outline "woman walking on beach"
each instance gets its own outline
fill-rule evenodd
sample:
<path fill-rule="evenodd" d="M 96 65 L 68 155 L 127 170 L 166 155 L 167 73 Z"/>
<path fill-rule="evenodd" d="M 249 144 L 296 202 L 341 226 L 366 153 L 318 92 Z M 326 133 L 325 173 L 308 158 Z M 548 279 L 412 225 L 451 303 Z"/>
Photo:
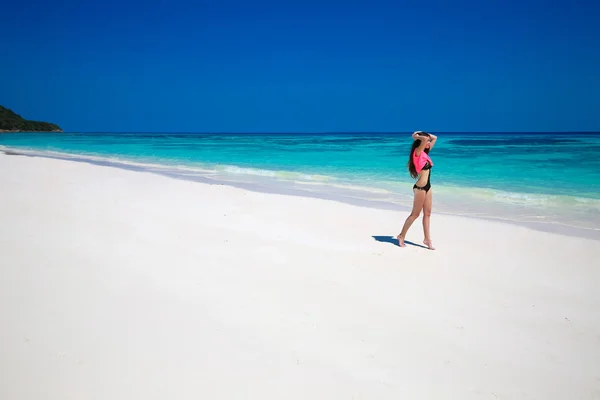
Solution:
<path fill-rule="evenodd" d="M 409 156 L 408 167 L 409 173 L 413 179 L 418 179 L 413 188 L 414 196 L 414 200 L 412 212 L 407 218 L 401 232 L 397 237 L 400 246 L 405 247 L 404 240 L 408 230 L 412 224 L 419 216 L 422 210 L 423 214 L 424 243 L 429 249 L 434 250 L 431 239 L 430 232 L 430 219 L 432 207 L 432 194 L 430 181 L 431 169 L 433 166 L 433 162 L 429 156 L 429 153 L 435 144 L 437 136 L 421 131 L 417 131 L 412 134 L 413 142 Z"/>

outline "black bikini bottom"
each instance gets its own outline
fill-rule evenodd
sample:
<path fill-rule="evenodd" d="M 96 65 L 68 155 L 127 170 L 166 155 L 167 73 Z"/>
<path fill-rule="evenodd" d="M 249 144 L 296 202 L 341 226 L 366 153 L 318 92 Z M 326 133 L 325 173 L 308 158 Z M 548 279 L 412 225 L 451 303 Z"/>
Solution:
<path fill-rule="evenodd" d="M 424 190 L 426 193 L 430 190 L 431 186 L 430 181 L 431 171 L 430 171 L 428 176 L 428 180 L 425 186 L 421 187 L 420 187 L 415 184 L 413 187 L 413 189 Z"/>

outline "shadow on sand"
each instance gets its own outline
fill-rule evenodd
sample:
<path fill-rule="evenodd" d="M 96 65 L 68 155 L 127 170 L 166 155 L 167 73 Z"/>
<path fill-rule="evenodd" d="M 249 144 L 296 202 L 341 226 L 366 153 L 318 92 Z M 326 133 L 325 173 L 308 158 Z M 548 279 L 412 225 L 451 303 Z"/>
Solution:
<path fill-rule="evenodd" d="M 392 236 L 372 236 L 376 241 L 384 243 L 388 243 L 393 244 L 396 246 L 400 247 L 397 238 Z M 428 249 L 426 246 L 414 243 L 405 239 L 404 242 L 407 245 L 409 245 L 422 248 L 424 249 Z"/>

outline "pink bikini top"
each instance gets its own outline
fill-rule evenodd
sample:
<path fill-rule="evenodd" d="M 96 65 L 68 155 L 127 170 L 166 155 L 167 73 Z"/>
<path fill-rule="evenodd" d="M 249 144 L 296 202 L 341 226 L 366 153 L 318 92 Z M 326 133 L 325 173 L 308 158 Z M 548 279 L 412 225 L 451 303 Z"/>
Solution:
<path fill-rule="evenodd" d="M 433 163 L 431 159 L 425 151 L 421 151 L 419 155 L 417 157 L 416 151 L 416 149 L 413 153 L 413 161 L 416 168 L 417 173 L 420 173 L 423 168 L 426 164 L 428 161 L 431 167 L 432 165 L 433 167 Z"/>

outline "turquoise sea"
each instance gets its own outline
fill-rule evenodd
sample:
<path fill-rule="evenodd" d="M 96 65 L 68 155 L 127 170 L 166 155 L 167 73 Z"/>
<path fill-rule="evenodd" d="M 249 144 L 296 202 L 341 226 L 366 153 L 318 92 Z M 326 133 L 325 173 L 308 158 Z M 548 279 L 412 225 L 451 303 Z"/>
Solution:
<path fill-rule="evenodd" d="M 121 167 L 134 168 L 192 180 L 213 180 L 268 191 L 323 197 L 404 211 L 412 204 L 412 181 L 406 168 L 411 141 L 410 132 L 401 133 L 264 134 L 128 133 L 25 133 L 0 135 L 0 150 L 39 156 L 66 158 Z M 438 143 L 430 154 L 434 162 L 431 181 L 434 192 L 434 212 L 463 215 L 512 222 L 544 230 L 600 238 L 600 133 L 438 133 Z M 400 225 L 405 215 L 398 215 Z"/>

